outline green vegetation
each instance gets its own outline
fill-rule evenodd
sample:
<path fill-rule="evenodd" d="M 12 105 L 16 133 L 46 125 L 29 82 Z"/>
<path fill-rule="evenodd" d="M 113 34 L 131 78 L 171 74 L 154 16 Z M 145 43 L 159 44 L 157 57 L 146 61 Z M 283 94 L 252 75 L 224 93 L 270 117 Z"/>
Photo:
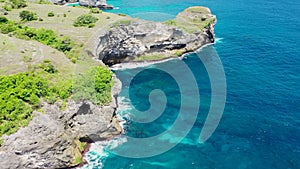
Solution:
<path fill-rule="evenodd" d="M 111 14 L 104 13 L 100 15 L 88 14 L 89 9 L 67 8 L 58 8 L 53 5 L 42 5 L 44 1 L 40 0 L 40 4 L 29 3 L 28 12 L 23 12 L 21 20 L 28 21 L 35 17 L 41 20 L 35 13 L 44 19 L 43 24 L 37 22 L 19 22 L 19 13 L 22 9 L 12 11 L 7 14 L 9 19 L 0 15 L 0 33 L 9 35 L 1 35 L 0 40 L 1 44 L 0 48 L 6 56 L 10 56 L 9 60 L 2 58 L 1 62 L 4 67 L 0 70 L 2 74 L 13 74 L 11 75 L 0 75 L 0 137 L 4 134 L 10 134 L 15 132 L 21 127 L 27 125 L 32 118 L 32 112 L 35 110 L 43 112 L 42 102 L 47 102 L 51 104 L 56 103 L 60 106 L 61 110 L 66 110 L 67 99 L 73 99 L 77 101 L 84 100 L 89 100 L 100 105 L 107 105 L 111 100 L 112 72 L 105 67 L 95 66 L 98 64 L 90 61 L 82 52 L 88 44 L 83 45 L 91 36 L 90 32 L 86 31 L 89 28 L 76 28 L 72 26 L 75 19 L 78 20 L 76 25 L 81 26 L 103 28 L 121 17 L 115 16 Z M 88 66 L 79 71 L 84 73 L 75 78 L 72 72 L 75 65 L 65 58 L 64 54 L 73 62 L 79 61 Z M 48 18 L 47 14 L 53 11 L 54 16 L 61 12 L 66 17 L 65 13 L 69 12 L 67 19 L 60 17 Z M 81 152 L 85 148 L 85 143 L 81 143 L 78 148 Z M 48 59 L 43 61 L 39 60 L 42 56 Z M 78 156 L 75 161 L 80 162 L 82 159 Z M 6 3 L 7 7 L 14 8 L 11 4 Z M 23 65 L 18 65 L 12 62 L 19 62 Z M 102 24 L 95 24 L 100 19 Z M 76 63 L 77 69 L 81 65 Z M 108 17 L 113 20 L 105 20 Z M 33 40 L 28 42 L 23 40 Z M 81 55 L 81 59 L 76 59 Z M 27 71 L 22 73 L 17 72 Z M 82 17 L 84 13 L 85 17 Z M 74 40 L 78 43 L 77 45 Z"/>
<path fill-rule="evenodd" d="M 22 8 L 27 6 L 26 0 L 10 0 L 10 2 L 11 2 L 14 9 Z"/>
<path fill-rule="evenodd" d="M 168 20 L 164 22 L 165 24 L 173 26 L 176 26 L 176 21 L 174 20 Z"/>
<path fill-rule="evenodd" d="M 44 44 L 52 47 L 56 49 L 65 53 L 69 59 L 71 59 L 74 63 L 78 57 L 78 48 L 75 44 L 69 37 L 63 36 L 61 37 L 56 35 L 53 30 L 38 29 L 30 28 L 27 26 L 23 26 L 14 22 L 9 20 L 5 22 L 5 17 L 1 17 L 3 22 L 0 22 L 0 32 L 5 34 L 12 33 L 16 37 L 21 39 L 30 40 L 35 40 Z"/>
<path fill-rule="evenodd" d="M 10 11 L 13 9 L 17 9 L 22 8 L 27 6 L 26 0 L 5 0 L 2 2 L 6 2 L 5 3 L 3 7 L 5 10 Z"/>
<path fill-rule="evenodd" d="M 50 100 L 54 98 L 57 100 L 60 99 L 65 99 L 69 97 L 71 93 L 72 89 L 72 84 L 70 83 L 66 86 L 62 86 L 58 84 L 51 83 L 48 79 L 52 76 L 50 74 L 42 70 L 36 72 L 32 72 L 20 73 L 12 75 L 6 76 L 0 76 L 0 137 L 4 134 L 11 134 L 17 131 L 21 127 L 27 125 L 31 119 L 33 110 L 38 108 L 41 102 L 41 98 L 45 98 L 45 100 Z M 55 74 L 52 78 L 59 75 Z M 48 61 L 48 66 L 51 65 Z"/>
<path fill-rule="evenodd" d="M 0 23 L 0 29 L 1 33 L 6 34 L 11 33 L 9 32 L 14 32 L 18 28 L 14 22 L 8 21 L 6 22 L 4 22 Z"/>
<path fill-rule="evenodd" d="M 52 4 L 52 3 L 46 0 L 39 0 L 39 4 Z"/>
<path fill-rule="evenodd" d="M 210 13 L 209 9 L 205 7 L 198 6 L 194 6 L 189 8 L 188 8 L 184 11 L 188 12 L 193 13 L 201 13 L 205 14 Z"/>
<path fill-rule="evenodd" d="M 5 4 L 3 7 L 3 9 L 7 11 L 11 11 L 13 8 L 11 4 Z"/>
<path fill-rule="evenodd" d="M 179 13 L 177 17 L 175 19 L 164 22 L 166 24 L 171 26 L 175 26 L 180 28 L 183 30 L 184 30 L 189 33 L 195 33 L 201 31 L 206 28 L 206 29 L 209 28 L 212 23 L 216 20 L 215 16 L 211 15 L 211 14 L 208 8 L 202 7 L 191 7 L 180 13 Z"/>
<path fill-rule="evenodd" d="M 210 19 L 206 22 L 205 21 L 204 28 L 209 28 L 211 24 L 216 20 L 212 18 Z"/>
<path fill-rule="evenodd" d="M 31 21 L 39 19 L 38 18 L 35 12 L 33 12 L 26 10 L 24 10 L 19 13 L 19 17 L 20 17 L 22 21 Z"/>
<path fill-rule="evenodd" d="M 52 65 L 50 61 L 46 60 L 44 62 L 36 66 L 34 71 L 5 76 L 0 76 L 0 137 L 4 134 L 11 134 L 17 131 L 21 127 L 27 125 L 31 119 L 33 110 L 39 109 L 42 100 L 52 104 L 59 100 L 64 100 L 70 98 L 69 97 L 80 99 L 76 101 L 88 99 L 100 105 L 105 105 L 111 101 L 112 73 L 111 71 L 104 67 L 93 67 L 73 84 L 72 80 L 65 77 L 60 77 L 56 68 Z M 83 142 L 79 147 L 82 152 L 85 146 Z M 65 109 L 66 102 L 63 102 L 62 109 Z"/>
<path fill-rule="evenodd" d="M 102 13 L 102 10 L 101 10 L 97 8 L 91 8 L 90 11 L 90 13 L 97 14 Z"/>
<path fill-rule="evenodd" d="M 120 13 L 116 15 L 123 16 L 128 16 L 125 14 Z"/>
<path fill-rule="evenodd" d="M 53 13 L 52 11 L 48 13 L 48 17 L 54 17 L 55 16 L 54 11 Z"/>
<path fill-rule="evenodd" d="M 43 60 L 45 61 L 37 66 L 46 72 L 51 73 L 54 74 L 52 73 L 57 73 L 58 71 L 51 62 L 50 60 Z"/>
<path fill-rule="evenodd" d="M 77 165 L 82 163 L 83 161 L 83 159 L 81 155 L 77 156 L 75 156 L 75 164 Z"/>
<path fill-rule="evenodd" d="M 81 15 L 85 14 L 89 14 L 91 9 L 89 8 L 77 8 L 79 7 L 74 8 L 70 7 L 53 5 L 40 4 L 36 3 L 28 3 L 28 7 L 25 9 L 28 10 L 33 11 L 37 13 L 38 17 L 43 18 L 43 22 L 29 22 L 25 23 L 28 27 L 37 28 L 41 28 L 53 30 L 57 35 L 64 35 L 69 37 L 74 40 L 77 44 L 84 43 L 86 48 L 92 47 L 92 44 L 88 42 L 91 37 L 97 30 L 106 29 L 109 25 L 122 17 L 115 14 L 103 12 L 100 14 L 90 14 L 99 19 L 96 23 L 95 27 L 91 28 L 85 27 L 77 27 L 73 26 L 75 19 Z M 8 13 L 7 18 L 16 22 L 19 22 L 19 12 L 23 9 L 14 10 Z M 54 17 L 48 17 L 47 14 L 52 11 L 55 15 Z M 67 18 L 63 16 L 64 13 L 67 14 Z M 109 17 L 112 19 L 105 19 Z M 59 17 L 55 17 L 58 15 L 59 13 Z M 1 11 L 0 14 L 1 16 Z"/>
<path fill-rule="evenodd" d="M 85 14 L 83 15 L 82 15 L 77 18 L 75 19 L 77 20 L 75 20 L 73 25 L 76 27 L 80 27 L 89 26 L 91 24 L 95 24 L 98 20 L 99 19 L 90 14 Z"/>
<path fill-rule="evenodd" d="M 140 56 L 134 59 L 136 60 L 133 61 L 141 61 L 150 60 L 148 61 L 154 60 L 158 60 L 168 58 L 168 56 L 161 54 L 153 54 L 149 55 L 146 55 Z"/>
<path fill-rule="evenodd" d="M 187 51 L 185 50 L 179 49 L 181 50 L 177 50 L 175 53 L 176 56 L 180 57 Z"/>
<path fill-rule="evenodd" d="M 95 27 L 95 23 L 90 23 L 88 26 L 88 28 L 92 28 Z"/>
<path fill-rule="evenodd" d="M 82 142 L 77 139 L 74 140 L 76 146 L 76 150 L 74 152 L 74 165 L 77 165 L 82 163 L 83 161 L 83 159 L 82 154 L 85 149 L 85 148 L 87 145 L 87 143 L 86 142 Z"/>
<path fill-rule="evenodd" d="M 110 102 L 111 100 L 111 88 L 113 84 L 112 81 L 112 72 L 106 68 L 104 67 L 93 67 L 85 73 L 76 78 L 76 81 L 74 85 L 74 93 L 73 98 L 77 101 L 83 100 L 86 99 L 91 101 L 97 104 L 104 105 Z"/>
<path fill-rule="evenodd" d="M 0 24 L 5 23 L 9 22 L 8 21 L 8 19 L 6 17 L 0 16 Z"/>
<path fill-rule="evenodd" d="M 92 101 L 101 105 L 108 104 L 111 100 L 111 96 L 110 92 L 112 84 L 112 72 L 104 67 L 94 67 L 85 74 L 77 81 L 81 84 L 76 83 L 75 89 L 72 93 L 73 85 L 72 80 L 65 79 L 61 79 L 57 71 L 50 61 L 46 60 L 36 67 L 36 71 L 16 74 L 7 76 L 0 76 L 0 137 L 4 134 L 11 134 L 17 131 L 21 127 L 27 125 L 31 119 L 33 110 L 39 109 L 42 98 L 49 103 L 54 103 L 59 100 L 69 98 L 74 91 L 74 96 L 81 100 L 88 99 L 92 99 Z M 83 151 L 86 144 L 82 143 L 79 147 L 79 151 Z M 63 102 L 62 109 L 65 109 L 66 102 Z"/>
<path fill-rule="evenodd" d="M 79 147 L 78 147 L 81 152 L 83 152 L 85 149 L 87 145 L 87 144 L 88 143 L 79 141 Z"/>
<path fill-rule="evenodd" d="M 114 27 L 119 27 L 121 25 L 129 25 L 134 21 L 130 20 L 122 20 L 118 21 L 114 23 L 113 24 Z"/>

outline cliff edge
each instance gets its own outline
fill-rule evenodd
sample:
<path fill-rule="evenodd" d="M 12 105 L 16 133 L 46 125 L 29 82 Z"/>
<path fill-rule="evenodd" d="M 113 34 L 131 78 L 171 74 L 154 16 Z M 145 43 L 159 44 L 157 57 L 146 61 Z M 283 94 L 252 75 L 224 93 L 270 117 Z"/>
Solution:
<path fill-rule="evenodd" d="M 129 62 L 143 60 L 157 60 L 170 57 L 178 57 L 185 53 L 193 51 L 201 47 L 206 44 L 213 43 L 214 41 L 214 26 L 216 22 L 216 16 L 211 14 L 210 10 L 207 7 L 191 7 L 178 14 L 174 20 L 171 20 L 164 23 L 154 22 L 134 19 L 130 20 L 121 20 L 111 25 L 109 29 L 105 34 L 100 36 L 98 41 L 95 45 L 94 54 L 96 56 L 106 64 L 110 66 L 116 64 L 124 62 Z"/>
<path fill-rule="evenodd" d="M 42 107 L 42 113 L 36 111 L 33 118 L 28 126 L 22 128 L 15 133 L 8 136 L 2 136 L 4 142 L 0 149 L 0 165 L 2 169 L 17 168 L 67 168 L 78 165 L 83 162 L 82 155 L 83 147 L 82 142 L 92 142 L 107 139 L 119 134 L 122 132 L 118 123 L 115 119 L 115 111 L 117 107 L 116 98 L 121 88 L 121 82 L 115 77 L 113 77 L 114 83 L 112 90 L 112 102 L 107 106 L 100 107 L 89 101 L 83 101 L 79 103 L 69 100 L 64 111 L 61 110 L 61 105 L 57 104 L 49 104 L 45 103 Z"/>

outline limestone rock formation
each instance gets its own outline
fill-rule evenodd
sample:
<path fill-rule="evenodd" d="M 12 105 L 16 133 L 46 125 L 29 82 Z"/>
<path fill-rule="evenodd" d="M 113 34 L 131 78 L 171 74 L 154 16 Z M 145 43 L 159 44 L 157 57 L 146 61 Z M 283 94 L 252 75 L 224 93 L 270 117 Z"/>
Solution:
<path fill-rule="evenodd" d="M 109 106 L 100 107 L 88 101 L 84 101 L 77 103 L 70 101 L 67 104 L 66 110 L 62 111 L 60 108 L 59 104 L 52 105 L 44 103 L 42 110 L 46 113 L 34 112 L 34 117 L 27 127 L 22 128 L 12 135 L 2 137 L 4 142 L 3 146 L 0 149 L 0 165 L 2 169 L 9 168 L 65 168 L 77 165 L 76 158 L 80 157 L 81 153 L 77 144 L 75 142 L 79 140 L 81 141 L 92 142 L 106 139 L 122 132 L 118 125 L 118 121 L 115 120 L 116 99 L 115 98 L 119 91 L 121 86 L 120 81 L 114 77 L 116 85 L 112 88 L 113 100 Z"/>
<path fill-rule="evenodd" d="M 206 44 L 214 42 L 214 35 L 213 31 L 216 20 L 215 16 L 211 14 L 208 8 L 200 7 L 193 7 L 186 10 L 178 15 L 176 19 L 167 24 L 163 23 L 139 20 L 123 20 L 111 25 L 110 30 L 103 35 L 100 35 L 99 40 L 94 49 L 95 55 L 106 64 L 110 65 L 133 60 L 140 56 L 153 54 L 158 55 L 165 55 L 169 57 L 174 56 L 176 52 L 180 51 L 182 53 L 193 51 Z"/>
<path fill-rule="evenodd" d="M 101 9 L 113 9 L 113 6 L 112 5 L 108 5 L 106 1 L 107 0 L 79 0 L 80 5 L 83 6 L 97 7 Z"/>

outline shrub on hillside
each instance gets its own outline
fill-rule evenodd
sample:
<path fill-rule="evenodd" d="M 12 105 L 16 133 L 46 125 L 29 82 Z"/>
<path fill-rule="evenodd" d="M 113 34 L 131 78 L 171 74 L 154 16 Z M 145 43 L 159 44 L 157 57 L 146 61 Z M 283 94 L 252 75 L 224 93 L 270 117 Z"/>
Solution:
<path fill-rule="evenodd" d="M 27 6 L 26 0 L 9 0 L 11 3 L 13 8 L 16 9 L 22 8 Z"/>
<path fill-rule="evenodd" d="M 0 16 L 0 24 L 3 23 L 7 23 L 8 21 L 8 19 L 6 17 L 2 16 Z"/>
<path fill-rule="evenodd" d="M 58 71 L 55 67 L 51 62 L 50 60 L 44 60 L 43 63 L 41 63 L 37 66 L 46 72 L 52 74 L 57 73 Z"/>
<path fill-rule="evenodd" d="M 112 77 L 112 73 L 108 68 L 99 66 L 97 67 L 93 67 L 85 73 L 79 76 L 76 80 L 74 84 L 73 97 L 76 101 L 85 100 L 89 100 L 95 103 L 96 104 L 103 105 L 108 104 L 111 100 L 111 88 L 113 84 Z"/>
<path fill-rule="evenodd" d="M 90 9 L 90 13 L 98 14 L 103 12 L 101 11 L 103 10 L 101 10 L 97 8 L 92 8 Z"/>
<path fill-rule="evenodd" d="M 69 59 L 71 59 L 74 64 L 78 58 L 82 46 L 77 46 L 73 40 L 68 37 L 64 36 L 58 36 L 55 32 L 51 30 L 39 29 L 31 28 L 27 26 L 23 26 L 15 22 L 9 20 L 4 17 L 0 17 L 1 21 L 0 22 L 0 32 L 4 34 L 6 34 L 10 33 L 16 37 L 22 39 L 31 40 L 29 39 L 35 40 L 65 53 Z"/>
<path fill-rule="evenodd" d="M 38 18 L 35 12 L 33 12 L 26 10 L 24 10 L 19 13 L 19 17 L 20 17 L 22 21 L 31 21 L 39 19 Z"/>
<path fill-rule="evenodd" d="M 7 11 L 11 11 L 13 7 L 11 4 L 5 4 L 3 7 L 3 9 Z"/>
<path fill-rule="evenodd" d="M 12 22 L 7 21 L 9 22 L 4 22 L 0 23 L 0 32 L 4 34 L 7 34 L 16 30 L 17 28 L 16 24 Z"/>
<path fill-rule="evenodd" d="M 72 89 L 72 83 L 67 80 L 62 81 L 56 84 L 50 83 L 46 77 L 48 73 L 39 72 L 41 73 L 20 73 L 12 75 L 0 75 L 0 137 L 4 134 L 11 134 L 17 131 L 21 127 L 27 125 L 32 117 L 32 112 L 40 106 L 41 98 L 45 98 L 46 101 L 50 100 L 54 102 L 60 99 L 65 99 L 69 97 L 71 93 Z M 47 72 L 49 65 L 52 64 L 48 61 L 43 61 L 46 66 L 42 68 Z"/>
<path fill-rule="evenodd" d="M 49 12 L 48 15 L 48 17 L 54 17 L 55 13 L 54 15 L 54 12 Z"/>
<path fill-rule="evenodd" d="M 14 8 L 22 8 L 27 6 L 26 0 L 10 0 L 14 6 Z"/>
<path fill-rule="evenodd" d="M 87 26 L 93 23 L 96 23 L 98 20 L 99 19 L 95 17 L 90 14 L 85 14 L 83 15 L 82 15 L 77 18 L 75 19 L 77 20 L 75 20 L 73 25 L 76 27 Z"/>

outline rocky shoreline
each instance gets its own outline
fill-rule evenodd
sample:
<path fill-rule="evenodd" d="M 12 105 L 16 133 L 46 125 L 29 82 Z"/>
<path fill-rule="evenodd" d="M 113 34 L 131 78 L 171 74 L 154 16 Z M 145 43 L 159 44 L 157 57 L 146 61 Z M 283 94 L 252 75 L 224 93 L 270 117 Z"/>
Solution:
<path fill-rule="evenodd" d="M 118 70 L 131 69 L 143 67 L 149 66 L 154 64 L 163 63 L 172 60 L 177 59 L 181 60 L 186 58 L 186 56 L 192 53 L 194 52 L 192 52 L 188 52 L 179 57 L 171 57 L 163 59 L 157 60 L 140 61 L 132 62 L 126 62 L 117 64 L 110 66 L 110 70 Z M 198 48 L 195 52 L 196 52 L 210 45 L 214 45 L 216 43 L 211 43 L 209 44 L 203 45 L 202 47 Z"/>
<path fill-rule="evenodd" d="M 119 123 L 115 113 L 118 106 L 117 97 L 121 89 L 122 85 L 119 79 L 115 75 L 113 76 L 114 84 L 111 91 L 112 95 L 112 102 L 107 106 L 100 107 L 89 101 L 83 101 L 79 103 L 69 100 L 64 111 L 61 108 L 63 103 L 50 104 L 44 103 L 40 112 L 35 111 L 34 116 L 30 124 L 11 135 L 2 137 L 4 142 L 0 149 L 0 166 L 3 168 L 66 168 L 75 167 L 83 163 L 82 158 L 82 153 L 87 150 L 82 150 L 81 142 L 91 143 L 95 141 L 99 141 L 108 139 L 120 134 L 123 130 Z M 133 68 L 162 62 L 176 58 L 183 58 L 185 54 L 196 50 L 206 45 L 214 43 L 214 26 L 216 23 L 216 17 L 212 15 L 209 9 L 204 7 L 193 7 L 187 9 L 178 15 L 171 24 L 161 23 L 139 20 L 134 20 L 120 22 L 111 26 L 105 33 L 100 35 L 94 43 L 94 47 L 90 53 L 96 58 L 113 69 Z M 136 62 L 136 59 L 152 56 L 162 56 L 162 58 L 147 59 L 147 61 Z M 180 25 L 186 25 L 190 28 L 185 30 Z M 204 22 L 198 25 L 198 21 Z"/>

